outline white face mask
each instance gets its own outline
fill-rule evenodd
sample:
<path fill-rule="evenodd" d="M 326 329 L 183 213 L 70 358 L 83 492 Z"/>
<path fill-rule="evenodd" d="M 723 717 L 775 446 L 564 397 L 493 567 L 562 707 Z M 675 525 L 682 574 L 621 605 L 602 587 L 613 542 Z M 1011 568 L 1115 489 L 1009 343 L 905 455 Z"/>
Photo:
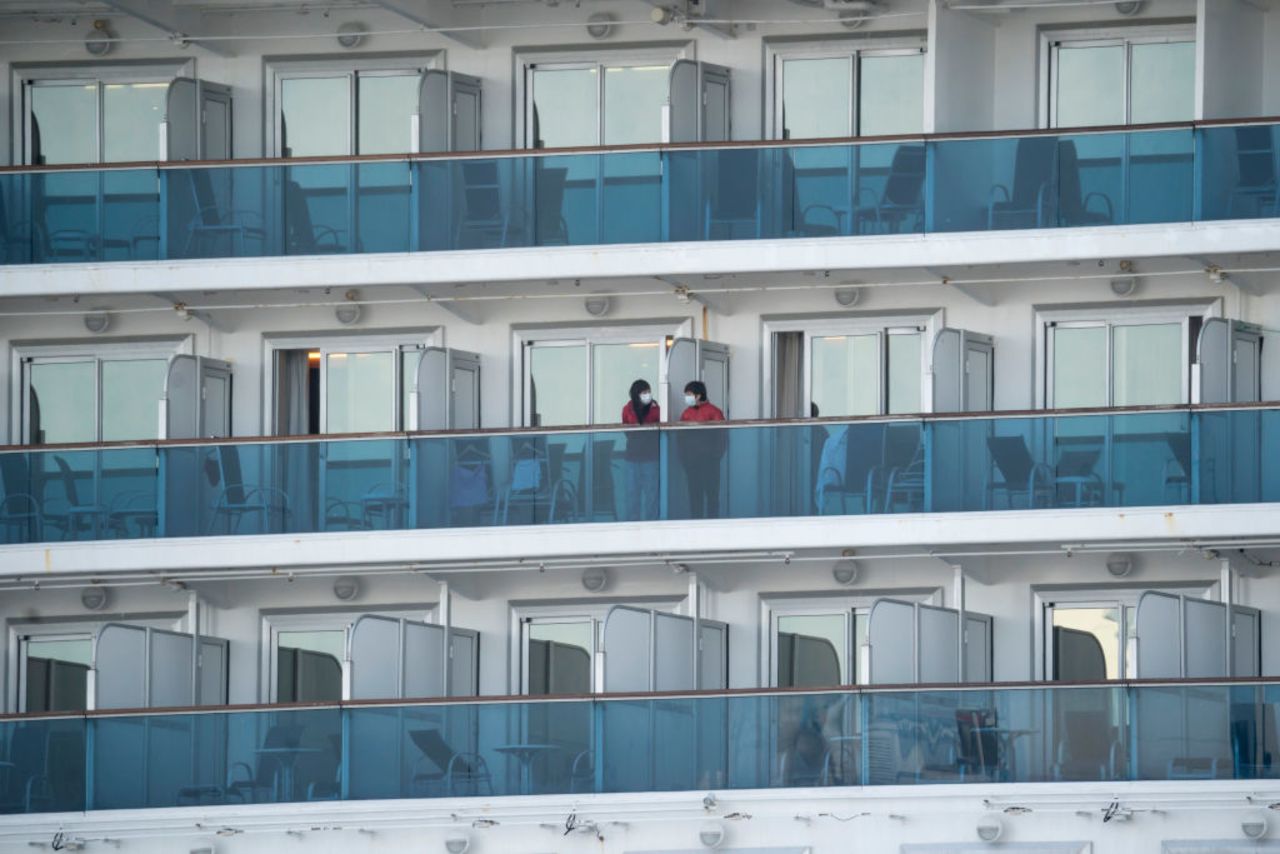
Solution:
<path fill-rule="evenodd" d="M 641 403 L 646 405 L 650 404 L 652 400 L 652 396 L 650 392 L 641 392 L 638 396 Z"/>
<path fill-rule="evenodd" d="M 685 405 L 689 407 L 694 406 L 697 402 L 695 396 L 691 394 L 685 394 L 684 399 Z"/>

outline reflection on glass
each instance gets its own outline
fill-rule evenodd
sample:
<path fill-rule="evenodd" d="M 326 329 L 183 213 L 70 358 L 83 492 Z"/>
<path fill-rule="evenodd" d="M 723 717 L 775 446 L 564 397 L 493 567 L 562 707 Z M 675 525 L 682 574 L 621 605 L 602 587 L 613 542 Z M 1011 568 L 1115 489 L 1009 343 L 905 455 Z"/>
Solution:
<path fill-rule="evenodd" d="M 610 344 L 597 345 L 592 348 L 593 410 L 592 424 L 613 423 L 620 421 L 621 411 L 628 400 L 628 392 L 632 382 L 637 379 L 647 380 L 656 400 L 658 385 L 658 365 L 661 351 L 658 342 L 648 343 Z"/>
<path fill-rule="evenodd" d="M 386 76 L 361 76 L 358 80 L 358 93 L 357 153 L 362 155 L 406 152 L 410 150 L 411 137 L 410 128 L 411 116 L 418 111 L 418 95 L 420 79 L 417 75 L 398 74 Z"/>
<path fill-rule="evenodd" d="M 1077 127 L 1124 124 L 1125 118 L 1125 47 L 1121 45 L 1082 47 L 1060 46 L 1057 51 L 1056 114 L 1055 127 Z"/>
<path fill-rule="evenodd" d="M 535 148 L 548 148 L 590 146 L 598 144 L 599 131 L 598 110 L 598 73 L 595 67 L 572 69 L 535 69 L 532 74 L 533 104 L 533 136 Z"/>
<path fill-rule="evenodd" d="M 44 84 L 31 87 L 32 141 L 32 165 L 42 165 L 90 163 L 98 161 L 97 142 L 97 84 Z"/>
<path fill-rule="evenodd" d="M 1059 607 L 1052 608 L 1053 679 L 1061 681 L 1100 681 L 1120 678 L 1120 616 L 1116 607 Z"/>
<path fill-rule="evenodd" d="M 97 439 L 95 412 L 96 402 L 96 363 L 92 361 L 33 363 L 29 369 L 29 389 L 27 423 L 29 427 L 28 443 L 45 444 L 91 442 Z"/>
<path fill-rule="evenodd" d="M 349 155 L 351 126 L 349 80 L 347 76 L 327 78 L 288 78 L 281 82 L 281 157 Z"/>
<path fill-rule="evenodd" d="M 1131 47 L 1130 90 L 1130 123 L 1150 123 L 1192 120 L 1194 112 L 1195 42 L 1177 42 L 1173 43 L 1137 44 Z"/>
<path fill-rule="evenodd" d="M 582 344 L 558 345 L 538 344 L 530 347 L 529 411 L 531 415 L 530 426 L 544 427 L 581 425 L 587 421 L 586 404 L 584 397 L 586 370 L 586 346 Z"/>
<path fill-rule="evenodd" d="M 844 684 L 848 673 L 846 633 L 848 618 L 845 614 L 780 616 L 777 621 L 777 687 L 823 687 Z"/>
<path fill-rule="evenodd" d="M 859 69 L 859 135 L 868 136 L 918 133 L 923 130 L 924 58 L 921 53 L 899 56 L 867 56 L 862 58 Z"/>
<path fill-rule="evenodd" d="M 588 620 L 569 622 L 541 622 L 527 624 L 527 678 L 526 693 L 530 695 L 569 694 L 586 694 L 591 692 L 591 681 L 594 623 Z"/>
<path fill-rule="evenodd" d="M 633 67 L 610 67 L 605 69 L 604 114 L 604 145 L 615 145 L 657 142 L 662 139 L 662 109 L 668 98 L 670 68 L 666 66 L 637 66 Z"/>
<path fill-rule="evenodd" d="M 1122 326 L 1113 328 L 1113 357 L 1112 374 L 1114 406 L 1137 406 L 1181 403 L 1183 399 L 1182 386 L 1182 328 L 1180 323 Z"/>
<path fill-rule="evenodd" d="M 851 118 L 852 56 L 827 58 L 786 60 L 783 64 L 782 122 L 784 139 L 810 139 L 852 136 L 853 132 Z"/>
<path fill-rule="evenodd" d="M 346 631 L 340 630 L 284 631 L 277 634 L 277 701 L 282 703 L 295 702 L 336 702 L 342 700 L 342 681 L 341 662 L 345 654 Z"/>
<path fill-rule="evenodd" d="M 326 433 L 357 433 L 390 431 L 395 429 L 394 410 L 397 395 L 394 389 L 394 358 L 391 352 L 367 353 L 331 353 L 326 356 Z"/>
<path fill-rule="evenodd" d="M 921 396 L 922 367 L 921 362 L 921 347 L 922 335 L 917 332 L 888 335 L 888 410 L 889 414 L 917 413 L 922 411 Z"/>
<path fill-rule="evenodd" d="M 145 360 L 107 361 L 102 362 L 102 441 L 154 439 L 159 437 L 159 401 L 163 394 L 168 364 L 163 358 Z"/>
<path fill-rule="evenodd" d="M 1089 327 L 1057 327 L 1053 330 L 1052 381 L 1051 399 L 1053 408 L 1099 407 L 1107 406 L 1106 375 L 1107 328 L 1100 325 Z"/>
<path fill-rule="evenodd" d="M 103 162 L 159 161 L 159 127 L 164 118 L 168 83 L 129 83 L 125 84 L 107 84 L 103 86 Z"/>
<path fill-rule="evenodd" d="M 91 640 L 86 637 L 43 640 L 32 639 L 25 642 L 24 711 L 28 713 L 59 711 L 80 711 L 87 708 L 87 679 L 92 653 Z"/>
<path fill-rule="evenodd" d="M 874 332 L 870 334 L 814 338 L 812 344 L 811 385 L 811 400 L 822 416 L 851 416 L 879 414 L 880 357 L 880 336 Z"/>

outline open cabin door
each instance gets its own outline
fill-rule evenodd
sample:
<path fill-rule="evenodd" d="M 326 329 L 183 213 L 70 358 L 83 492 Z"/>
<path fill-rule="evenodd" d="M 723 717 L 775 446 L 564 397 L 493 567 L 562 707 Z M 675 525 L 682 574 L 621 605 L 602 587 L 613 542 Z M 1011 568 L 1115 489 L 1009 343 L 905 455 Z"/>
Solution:
<path fill-rule="evenodd" d="M 478 429 L 480 425 L 480 358 L 477 354 L 437 347 L 428 347 L 423 350 L 410 395 L 410 430 Z"/>
<path fill-rule="evenodd" d="M 673 340 L 667 354 L 667 388 L 665 416 L 667 421 L 678 421 L 685 408 L 683 396 L 685 384 L 694 380 L 702 381 L 707 387 L 708 400 L 723 410 L 727 418 L 731 417 L 729 413 L 730 383 L 730 351 L 727 345 L 695 339 L 679 338 Z"/>
<path fill-rule="evenodd" d="M 422 74 L 419 91 L 419 110 L 411 119 L 411 149 L 418 152 L 429 153 L 456 151 L 474 151 L 480 149 L 481 84 L 477 78 L 436 69 L 429 69 Z"/>
<path fill-rule="evenodd" d="M 170 358 L 162 400 L 160 404 L 160 439 L 224 438 L 231 436 L 231 368 L 228 363 L 203 357 L 181 354 Z"/>
<path fill-rule="evenodd" d="M 730 137 L 729 106 L 730 72 L 724 67 L 683 59 L 675 62 L 670 69 L 668 98 L 663 113 L 663 141 L 673 143 L 710 142 L 727 141 Z"/>
<path fill-rule="evenodd" d="M 199 636 L 198 656 L 192 649 L 197 639 L 188 634 L 119 623 L 109 623 L 98 629 L 93 644 L 90 693 L 92 710 L 225 705 L 227 701 L 228 641 L 213 637 Z"/>
<path fill-rule="evenodd" d="M 991 681 L 992 639 L 992 621 L 989 616 L 969 611 L 964 612 L 964 633 L 961 632 L 961 615 L 958 610 L 891 599 L 878 599 L 872 604 L 868 618 L 868 633 L 860 669 L 869 684 L 933 684 Z M 961 658 L 958 645 L 963 645 L 964 672 L 961 674 Z"/>
<path fill-rule="evenodd" d="M 165 114 L 160 125 L 160 158 L 166 161 L 225 160 L 231 159 L 231 96 L 229 87 L 190 78 L 176 78 L 169 84 L 166 99 Z"/>
<path fill-rule="evenodd" d="M 957 329 L 944 328 L 936 334 L 933 344 L 930 369 L 932 378 L 933 412 L 984 412 L 993 410 L 993 342 L 992 337 Z"/>
<path fill-rule="evenodd" d="M 1262 335 L 1258 327 L 1236 321 L 1219 318 L 1206 318 L 1201 326 L 1196 348 L 1196 373 L 1193 391 L 1193 402 L 1201 404 L 1258 402 L 1261 398 L 1261 363 Z"/>

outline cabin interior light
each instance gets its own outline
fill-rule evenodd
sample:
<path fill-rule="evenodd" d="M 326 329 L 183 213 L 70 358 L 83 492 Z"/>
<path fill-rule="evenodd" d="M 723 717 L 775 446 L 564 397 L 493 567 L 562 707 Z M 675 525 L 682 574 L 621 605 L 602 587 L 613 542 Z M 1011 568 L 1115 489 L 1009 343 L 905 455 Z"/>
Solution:
<path fill-rule="evenodd" d="M 596 593 L 603 591 L 607 585 L 608 581 L 608 571 L 603 567 L 590 567 L 584 571 L 581 580 L 582 585 L 587 592 Z"/>
<path fill-rule="evenodd" d="M 1002 819 L 998 815 L 990 814 L 982 817 L 979 821 L 976 827 L 976 832 L 980 841 L 987 843 L 995 843 L 1002 837 L 1004 827 Z"/>
<path fill-rule="evenodd" d="M 613 31 L 616 18 L 608 12 L 596 12 L 588 17 L 586 29 L 591 38 L 598 40 L 603 40 L 609 38 Z"/>
<path fill-rule="evenodd" d="M 1116 552 L 1107 556 L 1105 564 L 1110 575 L 1117 578 L 1122 578 L 1127 576 L 1132 572 L 1134 565 L 1134 555 L 1122 552 Z"/>
<path fill-rule="evenodd" d="M 85 35 L 84 46 L 87 53 L 97 58 L 103 57 L 112 52 L 115 46 L 115 35 L 106 20 L 99 19 L 93 21 L 93 29 Z"/>
<path fill-rule="evenodd" d="M 611 307 L 611 300 L 607 295 L 601 294 L 593 294 L 584 299 L 584 307 L 588 314 L 594 317 L 603 317 L 608 313 Z"/>
<path fill-rule="evenodd" d="M 851 307 L 855 305 L 859 302 L 861 295 L 861 290 L 856 287 L 841 287 L 835 289 L 833 293 L 836 303 L 843 307 Z"/>
<path fill-rule="evenodd" d="M 849 586 L 856 582 L 859 574 L 859 566 L 857 561 L 850 557 L 843 557 L 834 564 L 832 571 L 832 575 L 834 580 L 839 584 L 843 586 Z"/>
<path fill-rule="evenodd" d="M 106 310 L 100 309 L 95 309 L 83 316 L 83 323 L 87 331 L 94 334 L 101 334 L 107 331 L 111 324 L 111 316 Z"/>
<path fill-rule="evenodd" d="M 333 587 L 333 592 L 336 598 L 342 601 L 350 601 L 356 598 L 359 592 L 359 584 L 357 579 L 352 576 L 341 576 L 335 580 Z"/>
<path fill-rule="evenodd" d="M 362 44 L 368 31 L 363 23 L 356 21 L 349 21 L 341 25 L 337 30 L 336 39 L 340 46 L 347 49 L 353 49 Z"/>
<path fill-rule="evenodd" d="M 698 833 L 699 841 L 704 847 L 713 849 L 718 848 L 723 844 L 726 834 L 724 825 L 718 822 L 707 822 L 701 826 Z"/>
<path fill-rule="evenodd" d="M 106 586 L 92 585 L 82 589 L 80 592 L 81 603 L 86 610 L 93 611 L 98 611 L 102 609 L 106 606 L 109 599 L 109 590 Z"/>
<path fill-rule="evenodd" d="M 460 833 L 447 837 L 444 844 L 446 851 L 450 854 L 464 854 L 469 850 L 470 844 L 470 837 L 464 833 Z"/>
<path fill-rule="evenodd" d="M 344 296 L 345 302 L 335 307 L 335 316 L 338 322 L 343 325 L 352 325 L 358 322 L 362 315 L 362 309 L 358 301 L 359 295 L 357 291 L 353 289 L 347 291 Z"/>
<path fill-rule="evenodd" d="M 1241 821 L 1241 832 L 1247 839 L 1254 840 L 1261 839 L 1267 835 L 1269 828 L 1269 820 L 1267 814 L 1261 810 L 1249 814 Z"/>

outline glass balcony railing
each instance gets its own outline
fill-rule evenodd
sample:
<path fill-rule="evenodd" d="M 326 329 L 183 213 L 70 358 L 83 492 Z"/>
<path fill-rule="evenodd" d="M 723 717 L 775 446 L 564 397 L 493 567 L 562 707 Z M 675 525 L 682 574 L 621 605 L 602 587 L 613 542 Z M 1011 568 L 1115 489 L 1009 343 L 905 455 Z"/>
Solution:
<path fill-rule="evenodd" d="M 99 167 L 0 171 L 0 264 L 283 256 L 917 233 L 933 233 L 1276 217 L 1280 124 L 1133 127 L 1093 132 L 953 138 L 927 137 L 832 144 L 778 144 L 565 153 L 423 156 L 318 162 L 283 161 L 193 166 Z"/>
<path fill-rule="evenodd" d="M 1251 779 L 1280 779 L 1280 747 L 1276 726 L 1280 685 L 1238 681 L 1230 684 L 1129 684 L 900 690 L 841 689 L 822 693 L 744 694 L 376 705 L 23 718 L 0 719 L 0 814 L 307 801 L 885 785 Z"/>
<path fill-rule="evenodd" d="M 1280 456 L 1267 451 L 1280 446 L 1280 406 L 1247 408 L 1189 408 L 973 417 L 955 416 L 612 429 L 376 436 L 371 438 L 248 440 L 218 443 L 31 448 L 0 451 L 0 544 L 57 541 L 647 521 L 1010 510 L 1280 502 Z M 647 480 L 654 484 L 653 494 L 636 487 Z"/>

